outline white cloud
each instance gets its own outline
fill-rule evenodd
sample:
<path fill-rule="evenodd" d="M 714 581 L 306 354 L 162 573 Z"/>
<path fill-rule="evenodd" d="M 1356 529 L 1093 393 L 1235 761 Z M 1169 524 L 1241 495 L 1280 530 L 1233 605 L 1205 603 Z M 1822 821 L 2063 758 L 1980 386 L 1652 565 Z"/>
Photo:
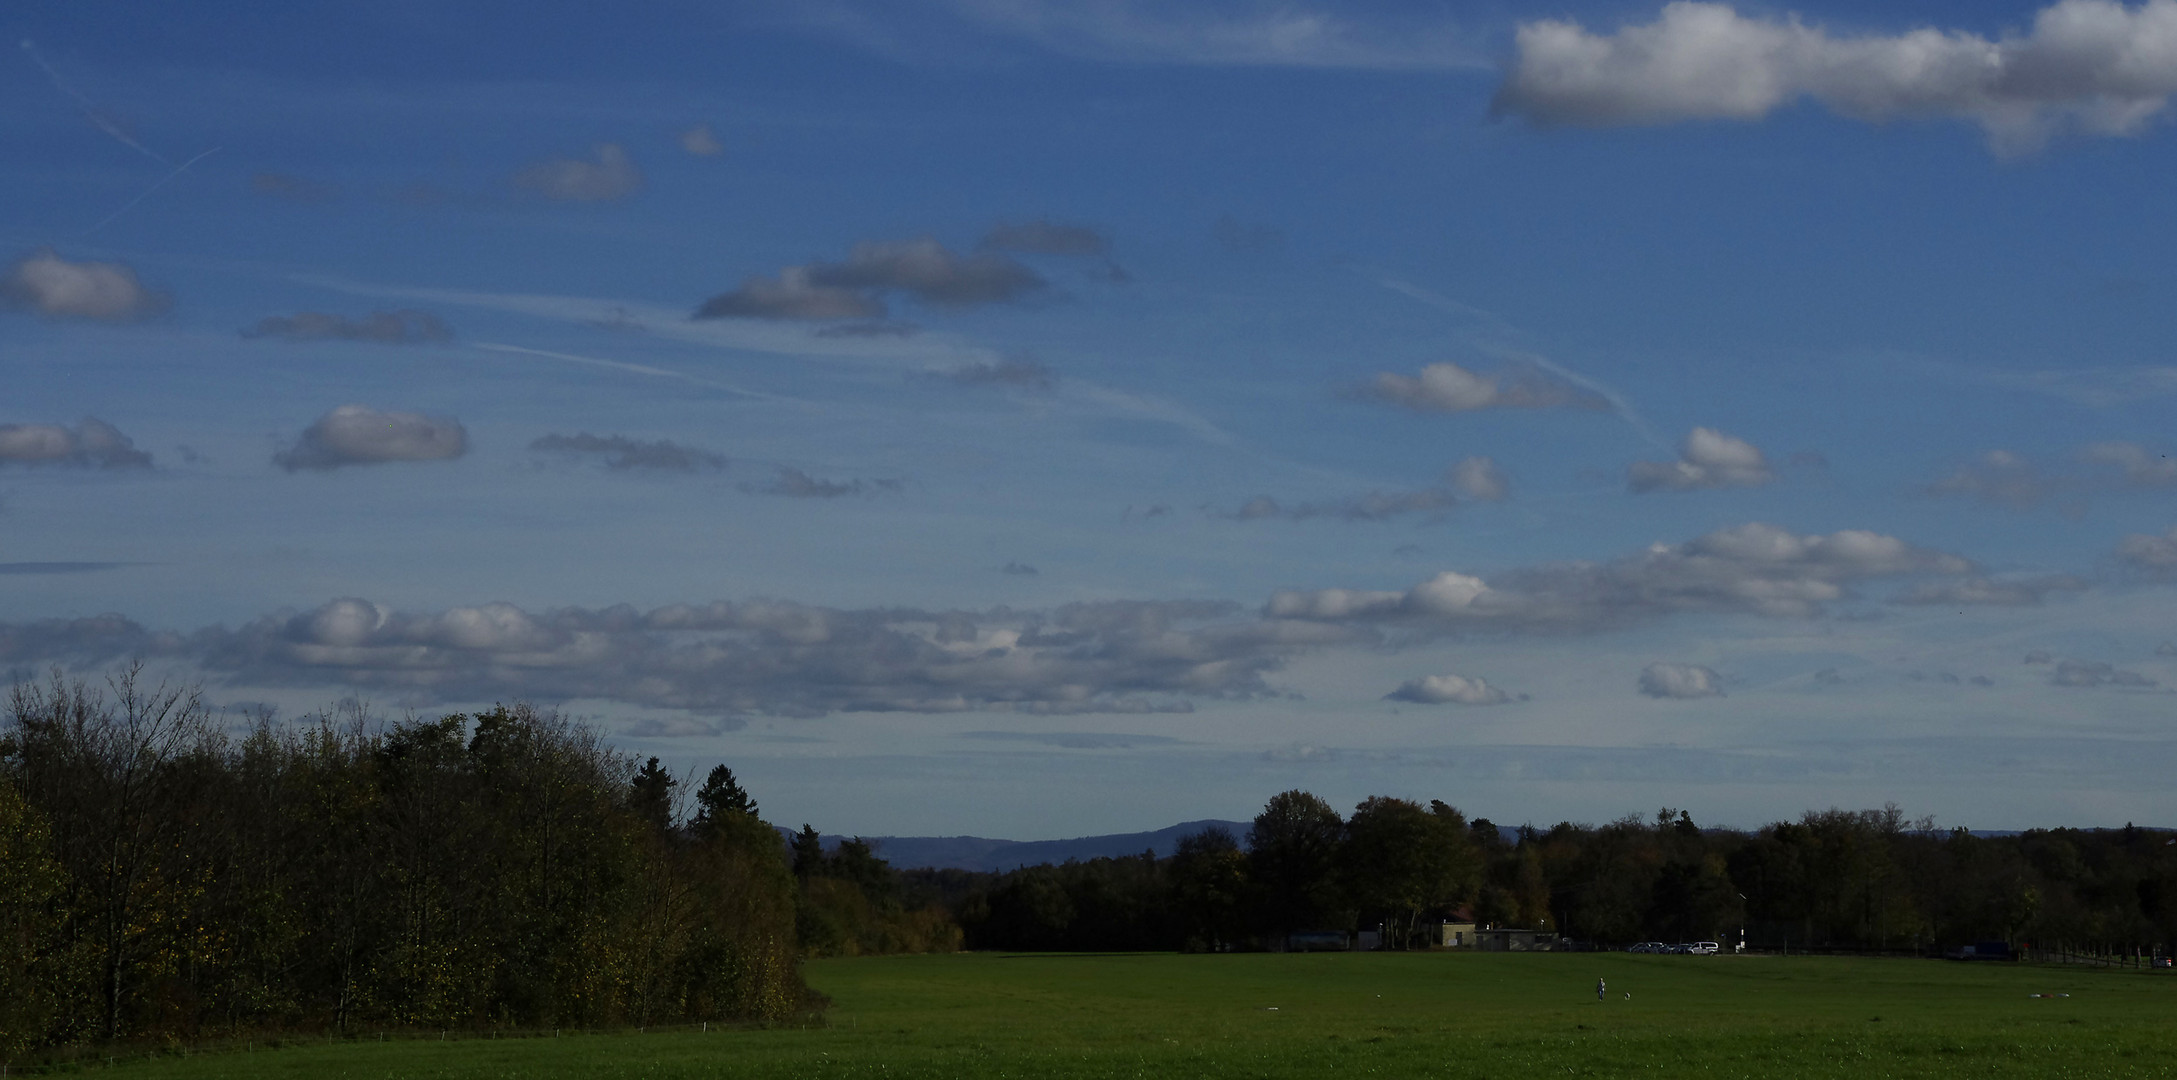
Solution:
<path fill-rule="evenodd" d="M 1508 572 L 1488 580 L 1448 571 L 1402 592 L 1335 589 L 1276 593 L 1263 610 L 1268 617 L 1333 621 L 1366 620 L 1405 624 L 1423 632 L 1502 631 L 1588 631 L 1620 626 L 1675 613 L 1698 612 L 1742 613 L 1779 617 L 1811 617 L 1850 595 L 1850 586 L 1864 581 L 1921 574 L 1957 575 L 1971 572 L 1971 563 L 1957 556 L 1912 546 L 1898 538 L 1851 529 L 1825 535 L 1798 535 L 1769 524 L 1752 523 L 1714 532 L 1679 545 L 1658 545 L 1612 562 L 1547 564 Z"/>
<path fill-rule="evenodd" d="M 1463 459 L 1453 465 L 1447 474 L 1454 489 L 1469 498 L 1479 501 L 1501 501 L 1509 497 L 1509 480 L 1493 458 L 1476 456 Z"/>
<path fill-rule="evenodd" d="M 66 261 L 50 249 L 40 249 L 14 263 L 0 282 L 0 307 L 27 310 L 53 317 L 115 322 L 133 321 L 159 314 L 170 306 L 170 298 L 144 287 L 132 269 L 120 263 Z"/>
<path fill-rule="evenodd" d="M 101 468 L 140 468 L 152 465 L 151 455 L 136 448 L 130 439 L 113 426 L 95 418 L 86 417 L 74 428 L 48 424 L 0 424 L 0 465 L 62 465 Z"/>
<path fill-rule="evenodd" d="M 723 145 L 708 125 L 699 123 L 683 132 L 678 139 L 680 145 L 685 152 L 695 156 L 708 157 L 721 155 L 724 150 Z"/>
<path fill-rule="evenodd" d="M 2162 535 L 2130 534 L 2120 540 L 2116 552 L 2118 559 L 2129 568 L 2153 578 L 2177 580 L 2177 526 Z"/>
<path fill-rule="evenodd" d="M 1693 699 L 1723 695 L 1722 677 L 1712 669 L 1703 666 L 1657 662 L 1646 666 L 1639 677 L 1638 688 L 1643 695 L 1663 699 Z"/>
<path fill-rule="evenodd" d="M 359 404 L 335 407 L 304 430 L 295 445 L 275 455 L 273 461 L 288 470 L 328 470 L 346 466 L 394 462 L 456 459 L 467 452 L 466 431 L 457 420 L 404 412 L 382 412 Z"/>
<path fill-rule="evenodd" d="M 205 665 L 244 686 L 340 684 L 396 692 L 417 701 L 592 698 L 703 712 L 811 716 L 837 711 L 1116 713 L 1186 711 L 1192 698 L 1253 698 L 1274 693 L 1263 677 L 1293 652 L 1357 638 L 1331 627 L 1232 620 L 1233 606 L 1198 602 L 1115 602 L 1071 605 L 1047 612 L 936 612 L 905 609 L 845 610 L 773 602 L 668 606 L 644 612 L 625 606 L 533 612 L 498 603 L 420 614 L 403 613 L 362 599 L 345 598 L 305 613 L 268 616 L 232 631 L 215 628 L 189 638 Z"/>
<path fill-rule="evenodd" d="M 1448 362 L 1426 365 L 1417 377 L 1382 372 L 1361 394 L 1417 411 L 1457 413 L 1490 409 L 1534 409 L 1563 408 L 1607 410 L 1611 405 L 1598 394 L 1557 378 L 1538 368 L 1516 368 L 1490 374 L 1478 373 Z"/>
<path fill-rule="evenodd" d="M 1761 486 L 1773 481 L 1774 475 L 1762 451 L 1749 442 L 1713 429 L 1697 427 L 1691 431 L 1682 443 L 1680 460 L 1673 462 L 1636 462 L 1628 468 L 1628 484 L 1631 491 L 1641 493 Z"/>
<path fill-rule="evenodd" d="M 556 201 L 591 202 L 620 200 L 637 192 L 643 186 L 643 177 L 623 148 L 607 142 L 596 147 L 597 161 L 556 158 L 532 164 L 519 171 L 512 180 L 516 186 Z"/>
<path fill-rule="evenodd" d="M 2066 126 L 2099 135 L 2131 135 L 2162 110 L 2177 87 L 2177 0 L 2150 0 L 2134 6 L 2107 0 L 2063 0 L 2037 12 L 2030 32 L 1991 39 L 1968 31 L 1924 27 L 1893 35 L 1838 36 L 1793 17 L 1746 17 L 1727 4 L 1683 1 L 1666 4 L 1655 21 L 1599 35 L 1570 20 L 1546 19 L 1522 24 L 1516 32 L 1516 54 L 1493 108 L 1543 124 L 1648 124 L 1694 119 L 1756 120 L 1805 97 L 1841 114 L 1871 122 L 1904 116 L 1954 117 L 1978 122 L 1999 154 L 2029 151 Z"/>
<path fill-rule="evenodd" d="M 1480 678 L 1447 674 L 1425 676 L 1405 683 L 1388 695 L 1385 699 L 1424 704 L 1455 704 L 1477 706 L 1501 704 L 1511 700 L 1510 695 Z"/>

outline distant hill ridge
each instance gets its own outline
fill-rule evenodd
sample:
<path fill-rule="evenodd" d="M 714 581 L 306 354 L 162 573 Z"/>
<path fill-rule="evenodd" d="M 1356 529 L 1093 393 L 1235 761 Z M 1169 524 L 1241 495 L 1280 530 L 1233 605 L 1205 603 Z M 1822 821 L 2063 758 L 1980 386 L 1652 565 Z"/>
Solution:
<path fill-rule="evenodd" d="M 1024 866 L 1107 857 L 1135 856 L 1150 850 L 1159 858 L 1173 855 L 1178 839 L 1212 826 L 1224 826 L 1245 846 L 1251 822 L 1203 819 L 1152 831 L 1051 840 L 1020 841 L 969 836 L 941 837 L 861 837 L 871 844 L 876 854 L 897 869 L 959 869 L 999 873 Z M 1969 830 L 1973 835 L 1986 838 L 2020 835 L 2020 830 Z M 824 833 L 821 840 L 828 850 L 849 836 Z M 779 831 L 789 838 L 794 831 L 781 827 Z M 2111 831 L 2115 829 L 2089 827 L 2089 831 Z"/>
<path fill-rule="evenodd" d="M 1173 854 L 1179 839 L 1212 826 L 1223 826 L 1244 844 L 1251 823 L 1207 819 L 1181 823 L 1154 831 L 1038 841 L 1020 841 L 969 836 L 943 837 L 863 837 L 879 856 L 898 869 L 948 868 L 978 871 L 1007 871 L 1023 866 L 1107 857 L 1131 856 L 1150 851 L 1163 858 Z M 821 837 L 827 850 L 848 837 L 827 834 Z"/>

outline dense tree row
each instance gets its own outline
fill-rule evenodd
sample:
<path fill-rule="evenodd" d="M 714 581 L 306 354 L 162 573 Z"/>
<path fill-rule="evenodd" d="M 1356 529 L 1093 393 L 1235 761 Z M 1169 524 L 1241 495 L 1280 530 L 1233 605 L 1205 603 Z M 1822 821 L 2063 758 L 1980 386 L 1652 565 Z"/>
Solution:
<path fill-rule="evenodd" d="M 1246 841 L 1214 828 L 1181 840 L 1175 855 L 1101 859 L 987 875 L 910 871 L 908 883 L 942 895 L 961 923 L 969 947 L 1011 949 L 1275 948 L 1292 931 L 1381 928 L 1390 948 L 1425 943 L 1429 924 L 1440 918 L 1545 930 L 1601 947 L 1642 940 L 1737 942 L 1743 930 L 1750 947 L 1920 949 L 1990 940 L 2115 951 L 2168 948 L 2177 941 L 2177 835 L 2151 830 L 2035 830 L 2017 836 L 1981 837 L 1906 820 L 1898 809 L 1814 812 L 1752 832 L 1699 828 L 1683 810 L 1607 823 L 1504 830 L 1443 804 L 1371 797 L 1345 817 L 1311 793 L 1292 791 L 1271 798 Z"/>
<path fill-rule="evenodd" d="M 673 781 L 653 760 L 640 769 L 584 726 L 524 707 L 382 725 L 358 715 L 225 734 L 192 691 L 150 687 L 131 672 L 102 687 L 60 679 L 13 689 L 0 760 L 0 1061 L 42 1045 L 153 1037 L 189 1038 L 241 1030 L 575 1026 L 786 1017 L 810 1005 L 796 968 L 797 883 L 779 837 L 722 767 L 696 794 L 699 810 L 683 824 Z"/>
<path fill-rule="evenodd" d="M 654 758 L 639 766 L 582 725 L 525 707 L 382 724 L 356 710 L 228 733 L 189 689 L 150 688 L 132 671 L 97 687 L 60 678 L 13 688 L 0 738 L 0 1062 L 39 1047 L 120 1039 L 189 1038 L 248 1030 L 587 1026 L 787 1017 L 813 1004 L 796 968 L 798 958 L 967 948 L 1085 950 L 1276 948 L 1296 931 L 1380 928 L 1390 948 L 1422 945 L 1439 918 L 1540 929 L 1602 946 L 1647 939 L 1736 941 L 1742 927 L 1752 946 L 1918 948 L 1991 939 L 2114 950 L 2177 944 L 2177 836 L 2151 830 L 2047 830 L 1987 838 L 1906 820 L 1899 810 L 1815 812 L 1750 833 L 1700 828 L 1680 810 L 1608 823 L 1505 830 L 1446 805 L 1375 796 L 1345 815 L 1306 791 L 1273 796 L 1242 839 L 1216 827 L 1182 839 L 1175 853 L 1033 866 L 1002 874 L 893 869 L 859 838 L 826 848 L 813 828 L 782 836 L 723 764 L 690 791 Z"/>

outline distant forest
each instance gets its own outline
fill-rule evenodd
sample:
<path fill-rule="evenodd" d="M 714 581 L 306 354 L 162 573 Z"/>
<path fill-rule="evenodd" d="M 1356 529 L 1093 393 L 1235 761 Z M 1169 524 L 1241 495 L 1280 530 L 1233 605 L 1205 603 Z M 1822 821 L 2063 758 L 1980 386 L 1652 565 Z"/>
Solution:
<path fill-rule="evenodd" d="M 422 1031 L 790 1021 L 824 1007 L 798 975 L 801 958 L 957 950 L 1221 950 L 1278 948 L 1289 932 L 1382 927 L 1387 948 L 1422 947 L 1439 918 L 1547 930 L 1602 948 L 1645 939 L 1737 941 L 1742 927 L 1752 947 L 1921 949 L 1986 940 L 2158 951 L 2177 939 L 2177 836 L 2152 830 L 2039 830 L 1997 839 L 1935 829 L 1896 810 L 1817 811 L 1749 833 L 1701 828 L 1681 810 L 1593 825 L 1504 828 L 1441 803 L 1370 797 L 1346 815 L 1304 790 L 1273 795 L 1244 837 L 1214 827 L 1184 838 L 1175 853 L 1025 867 L 1003 873 L 894 869 L 860 839 L 826 846 L 812 826 L 782 837 L 726 765 L 683 778 L 612 749 L 593 728 L 526 706 L 386 723 L 355 709 L 230 731 L 191 688 L 150 687 L 132 670 L 99 685 L 55 677 L 13 687 L 0 736 L 0 1062 L 71 1045 L 213 1038 L 260 1031 Z"/>

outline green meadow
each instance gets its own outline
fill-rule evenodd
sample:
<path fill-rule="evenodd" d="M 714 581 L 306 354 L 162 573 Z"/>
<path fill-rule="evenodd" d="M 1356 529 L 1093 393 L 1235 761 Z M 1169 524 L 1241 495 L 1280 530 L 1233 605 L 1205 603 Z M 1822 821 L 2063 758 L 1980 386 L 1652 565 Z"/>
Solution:
<path fill-rule="evenodd" d="M 1426 953 L 1190 956 L 1161 954 L 1035 955 L 969 954 L 818 961 L 806 966 L 809 982 L 834 1000 L 820 1026 L 763 1030 L 634 1032 L 531 1037 L 325 1041 L 118 1062 L 111 1071 L 149 1078 L 232 1078 L 769 1077 L 1465 1077 L 1624 1076 L 1809 1077 L 2177 1077 L 2177 978 L 2158 973 L 1899 959 Z M 1607 980 L 1607 1000 L 1596 1000 L 1597 977 Z"/>

